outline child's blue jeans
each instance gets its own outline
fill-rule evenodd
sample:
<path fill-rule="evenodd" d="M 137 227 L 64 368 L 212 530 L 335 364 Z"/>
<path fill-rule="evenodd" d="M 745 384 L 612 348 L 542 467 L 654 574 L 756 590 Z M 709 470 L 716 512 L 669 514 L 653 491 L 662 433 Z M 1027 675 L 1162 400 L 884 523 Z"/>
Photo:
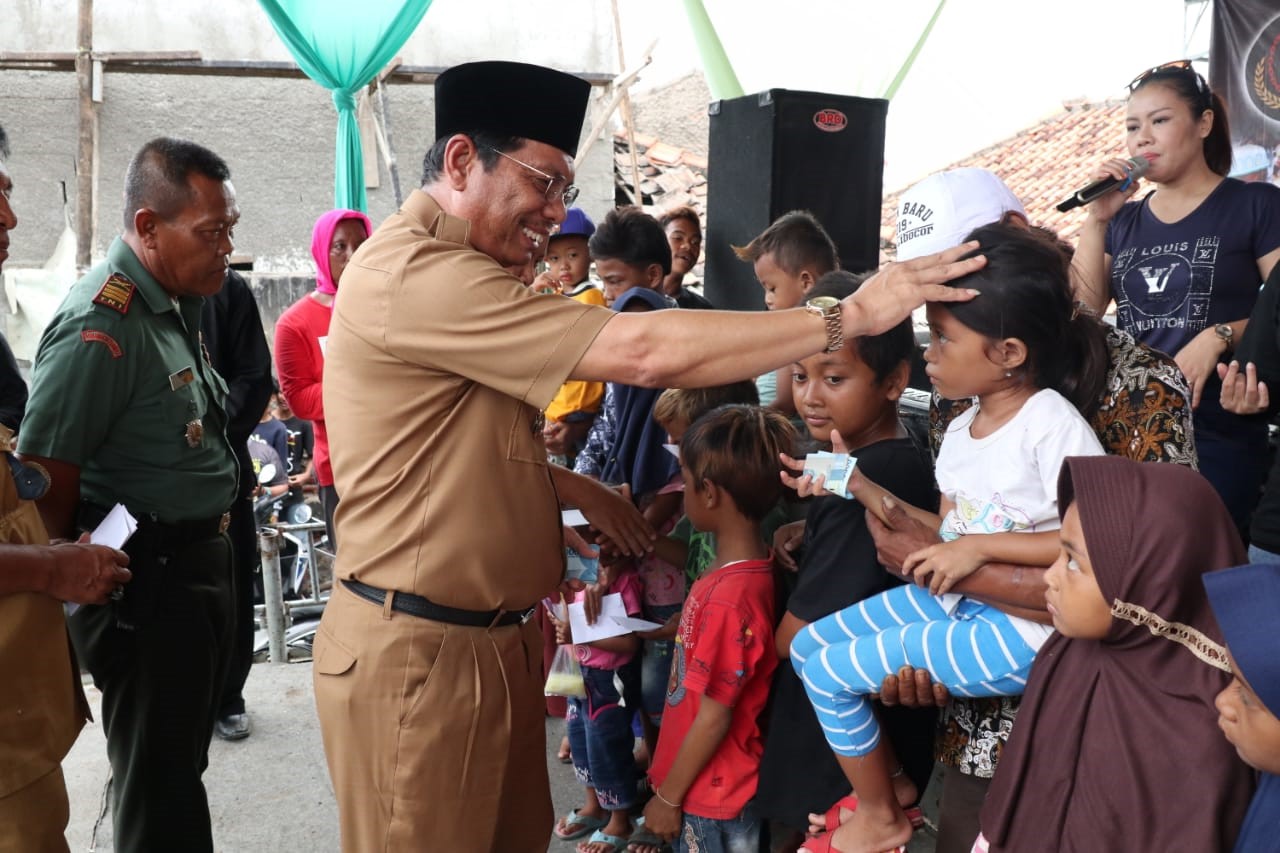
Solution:
<path fill-rule="evenodd" d="M 758 853 L 761 823 L 752 805 L 748 804 L 737 818 L 726 820 L 711 819 L 685 813 L 679 836 L 671 843 L 675 853 Z"/>
<path fill-rule="evenodd" d="M 631 728 L 632 711 L 621 704 L 621 697 L 614 683 L 614 671 L 582 666 L 586 698 L 568 698 L 567 730 L 576 778 L 580 783 L 594 788 L 602 808 L 610 810 L 627 809 L 636 803 L 638 772 L 633 756 L 634 738 Z"/>
<path fill-rule="evenodd" d="M 644 640 L 641 661 L 642 710 L 654 725 L 660 725 L 666 704 L 675 640 Z M 643 617 L 654 622 L 664 623 L 672 615 L 681 609 L 681 604 L 669 605 L 647 605 Z"/>

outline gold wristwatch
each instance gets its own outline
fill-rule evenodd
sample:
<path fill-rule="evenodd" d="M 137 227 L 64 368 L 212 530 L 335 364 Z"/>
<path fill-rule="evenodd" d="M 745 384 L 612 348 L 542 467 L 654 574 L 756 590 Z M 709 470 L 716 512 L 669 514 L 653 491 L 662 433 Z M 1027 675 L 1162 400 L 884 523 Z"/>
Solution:
<path fill-rule="evenodd" d="M 1234 330 L 1232 326 L 1225 323 L 1214 325 L 1214 333 L 1225 343 L 1227 352 L 1232 351 L 1234 339 Z"/>
<path fill-rule="evenodd" d="M 826 326 L 827 338 L 827 344 L 825 352 L 830 353 L 838 351 L 844 346 L 844 339 L 841 306 L 840 300 L 830 296 L 819 296 L 807 300 L 804 306 L 805 310 L 823 318 Z"/>

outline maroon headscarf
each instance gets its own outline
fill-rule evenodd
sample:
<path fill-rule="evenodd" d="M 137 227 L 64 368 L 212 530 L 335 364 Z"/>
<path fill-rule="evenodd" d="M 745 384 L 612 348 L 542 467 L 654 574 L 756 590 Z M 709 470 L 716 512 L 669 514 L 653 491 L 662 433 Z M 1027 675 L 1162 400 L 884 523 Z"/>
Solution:
<path fill-rule="evenodd" d="M 1101 591 L 1112 607 L 1111 629 L 1103 640 L 1070 639 L 1054 633 L 1037 655 L 1014 727 L 981 814 L 981 828 L 993 851 L 1230 851 L 1251 798 L 1254 777 L 1216 727 L 1215 697 L 1230 681 L 1220 632 L 1201 582 L 1201 574 L 1245 562 L 1245 553 L 1230 517 L 1206 479 L 1183 466 L 1101 456 L 1066 459 L 1059 478 L 1059 512 L 1077 502 L 1087 550 Z"/>

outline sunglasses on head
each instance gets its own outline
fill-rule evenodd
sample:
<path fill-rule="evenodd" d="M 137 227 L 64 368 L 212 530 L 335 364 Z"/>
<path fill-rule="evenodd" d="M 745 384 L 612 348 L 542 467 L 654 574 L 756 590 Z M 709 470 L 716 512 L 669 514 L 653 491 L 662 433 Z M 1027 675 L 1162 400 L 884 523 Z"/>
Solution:
<path fill-rule="evenodd" d="M 1208 99 L 1209 90 L 1206 81 L 1194 68 L 1190 59 L 1183 59 L 1166 63 L 1146 69 L 1136 76 L 1128 85 L 1128 91 L 1131 93 L 1153 78 L 1182 75 L 1192 75 L 1196 82 L 1197 87 L 1201 95 Z"/>

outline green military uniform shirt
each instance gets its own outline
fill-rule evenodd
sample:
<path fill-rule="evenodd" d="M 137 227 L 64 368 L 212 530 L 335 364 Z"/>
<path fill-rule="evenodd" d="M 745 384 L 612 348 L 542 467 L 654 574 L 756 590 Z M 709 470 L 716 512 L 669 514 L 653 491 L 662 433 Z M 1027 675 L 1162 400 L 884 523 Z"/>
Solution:
<path fill-rule="evenodd" d="M 111 244 L 106 261 L 94 267 L 72 287 L 41 339 L 33 370 L 31 394 L 19 437 L 20 451 L 80 466 L 80 497 L 106 509 L 121 502 L 136 516 L 145 514 L 163 522 L 212 518 L 229 509 L 235 495 L 237 472 L 235 459 L 226 436 L 226 384 L 207 361 L 200 338 L 200 297 L 171 298 L 121 238 Z"/>

